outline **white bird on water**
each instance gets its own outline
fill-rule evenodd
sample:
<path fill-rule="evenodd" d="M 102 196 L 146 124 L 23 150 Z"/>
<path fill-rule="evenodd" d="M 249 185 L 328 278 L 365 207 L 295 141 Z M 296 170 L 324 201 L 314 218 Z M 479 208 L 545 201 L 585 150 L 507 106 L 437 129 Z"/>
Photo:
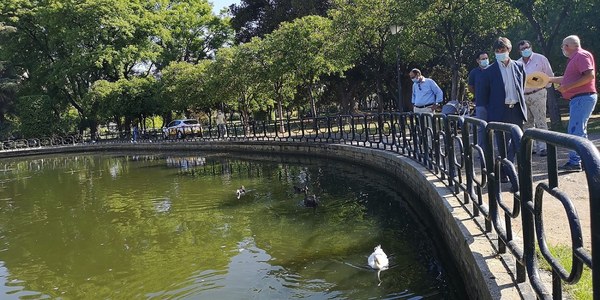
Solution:
<path fill-rule="evenodd" d="M 368 257 L 368 263 L 371 268 L 378 270 L 377 274 L 378 276 L 379 284 L 381 284 L 380 273 L 383 269 L 384 270 L 388 269 L 389 265 L 389 261 L 387 256 L 381 248 L 381 245 L 378 245 L 378 246 L 374 248 L 374 252 Z"/>
<path fill-rule="evenodd" d="M 245 195 L 246 191 L 245 187 L 243 185 L 238 189 L 236 191 L 236 195 L 237 199 L 240 199 L 242 195 L 243 196 Z"/>

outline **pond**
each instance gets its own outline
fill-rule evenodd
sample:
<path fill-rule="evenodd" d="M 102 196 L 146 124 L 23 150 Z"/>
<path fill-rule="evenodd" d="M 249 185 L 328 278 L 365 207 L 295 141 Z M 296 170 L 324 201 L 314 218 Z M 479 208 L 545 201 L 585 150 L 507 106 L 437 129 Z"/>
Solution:
<path fill-rule="evenodd" d="M 0 160 L 0 298 L 127 299 L 284 299 L 297 298 L 320 299 L 462 299 L 464 292 L 452 266 L 445 258 L 431 227 L 413 214 L 416 199 L 408 201 L 402 185 L 375 171 L 342 162 L 293 157 L 232 156 L 206 153 L 151 154 L 105 153 Z M 367 258 L 379 244 L 390 259 L 390 268 L 379 273 L 367 266 Z M 295 190 L 306 186 L 310 195 L 317 195 L 319 207 L 311 208 L 304 205 L 304 194 Z M 235 191 L 243 185 L 246 193 L 237 198 Z"/>

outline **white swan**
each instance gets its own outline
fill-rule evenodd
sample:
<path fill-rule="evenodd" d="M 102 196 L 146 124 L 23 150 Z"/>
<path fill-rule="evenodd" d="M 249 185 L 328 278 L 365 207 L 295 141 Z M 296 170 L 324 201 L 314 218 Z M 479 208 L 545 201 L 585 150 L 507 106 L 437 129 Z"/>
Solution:
<path fill-rule="evenodd" d="M 369 256 L 368 261 L 369 266 L 374 269 L 380 270 L 384 270 L 388 268 L 389 266 L 389 261 L 387 256 L 381 248 L 381 245 L 378 245 L 378 246 L 374 248 L 374 252 Z"/>
<path fill-rule="evenodd" d="M 378 246 L 374 248 L 374 252 L 368 257 L 368 263 L 371 268 L 378 270 L 377 275 L 379 282 L 378 287 L 382 282 L 380 278 L 380 272 L 389 268 L 389 261 L 387 256 L 381 248 L 381 245 L 378 245 Z"/>
<path fill-rule="evenodd" d="M 236 191 L 236 195 L 237 199 L 240 199 L 242 195 L 243 196 L 245 195 L 246 191 L 243 185 L 238 189 Z"/>

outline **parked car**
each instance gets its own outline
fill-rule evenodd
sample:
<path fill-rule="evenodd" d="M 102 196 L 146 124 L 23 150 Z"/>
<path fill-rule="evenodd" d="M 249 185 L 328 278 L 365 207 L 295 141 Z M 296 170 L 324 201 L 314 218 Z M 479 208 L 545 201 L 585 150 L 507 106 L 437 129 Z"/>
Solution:
<path fill-rule="evenodd" d="M 198 120 L 192 119 L 178 119 L 171 122 L 165 127 L 163 127 L 163 135 L 165 139 L 173 138 L 181 139 L 188 136 L 195 136 L 200 135 L 202 127 Z"/>

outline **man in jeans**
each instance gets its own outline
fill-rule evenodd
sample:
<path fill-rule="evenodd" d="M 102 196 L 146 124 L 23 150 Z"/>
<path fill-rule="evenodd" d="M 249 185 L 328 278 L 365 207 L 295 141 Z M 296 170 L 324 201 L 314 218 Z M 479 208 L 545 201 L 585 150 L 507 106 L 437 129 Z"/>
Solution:
<path fill-rule="evenodd" d="M 547 89 L 547 87 L 535 88 L 525 88 L 525 100 L 528 110 L 527 120 L 524 126 L 524 129 L 533 128 L 543 129 L 548 130 L 546 115 Z M 517 60 L 523 62 L 525 68 L 526 74 L 530 74 L 534 72 L 540 72 L 544 73 L 550 77 L 554 76 L 551 66 L 548 60 L 544 55 L 533 52 L 531 44 L 528 40 L 521 40 L 518 44 L 521 55 L 521 59 Z M 539 153 L 539 155 L 543 157 L 547 155 L 546 143 L 534 141 L 533 153 Z"/>
<path fill-rule="evenodd" d="M 587 124 L 597 102 L 597 93 L 595 83 L 595 63 L 593 55 L 582 48 L 579 37 L 575 35 L 570 35 L 563 40 L 561 48 L 564 56 L 568 58 L 567 65 L 563 76 L 550 78 L 550 82 L 560 84 L 559 91 L 564 99 L 569 99 L 569 104 L 570 116 L 568 128 L 568 133 L 574 135 L 587 138 Z M 577 172 L 582 170 L 581 160 L 578 154 L 574 151 L 569 151 L 569 161 L 564 165 L 558 168 L 562 171 Z"/>

